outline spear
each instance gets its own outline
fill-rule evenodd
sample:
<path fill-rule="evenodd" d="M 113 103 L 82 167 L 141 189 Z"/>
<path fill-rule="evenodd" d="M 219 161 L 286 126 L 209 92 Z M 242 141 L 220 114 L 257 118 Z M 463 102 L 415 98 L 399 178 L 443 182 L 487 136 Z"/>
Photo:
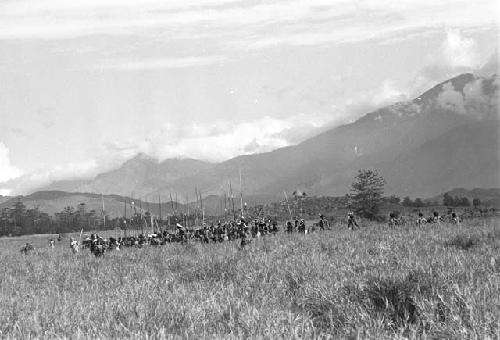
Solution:
<path fill-rule="evenodd" d="M 159 219 L 160 231 L 162 228 L 162 220 L 161 203 L 161 198 L 160 193 L 158 193 L 158 197 L 159 211 Z"/>
<path fill-rule="evenodd" d="M 287 206 L 289 213 L 290 216 L 290 220 L 292 220 L 292 215 L 289 205 L 287 195 L 285 191 L 284 190 L 284 195 L 286 200 Z"/>
<path fill-rule="evenodd" d="M 102 204 L 102 209 L 103 225 L 103 229 L 106 230 L 106 221 L 105 212 L 104 201 L 103 194 L 101 194 Z"/>
<path fill-rule="evenodd" d="M 198 211 L 199 207 L 198 194 L 197 188 L 195 186 L 195 195 L 196 199 L 195 212 L 195 226 L 197 225 L 198 219 L 197 221 L 198 217 Z"/>
<path fill-rule="evenodd" d="M 241 166 L 239 169 L 240 191 L 240 207 L 241 217 L 243 217 L 243 202 L 242 185 L 242 179 Z"/>
<path fill-rule="evenodd" d="M 232 203 L 232 209 L 233 219 L 236 220 L 235 212 L 234 197 L 232 190 L 231 182 L 229 182 L 230 191 L 230 195 Z"/>
<path fill-rule="evenodd" d="M 204 213 L 203 204 L 201 192 L 199 189 L 198 191 L 200 202 L 200 207 L 202 214 L 202 222 L 204 225 Z"/>

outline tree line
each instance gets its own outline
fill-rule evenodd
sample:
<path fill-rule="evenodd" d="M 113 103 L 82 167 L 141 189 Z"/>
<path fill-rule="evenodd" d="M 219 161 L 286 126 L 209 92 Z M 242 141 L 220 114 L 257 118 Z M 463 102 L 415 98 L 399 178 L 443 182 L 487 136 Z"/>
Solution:
<path fill-rule="evenodd" d="M 83 202 L 76 207 L 66 206 L 62 211 L 55 213 L 53 217 L 42 211 L 37 207 L 31 208 L 27 208 L 19 198 L 11 208 L 5 208 L 0 211 L 0 236 L 17 236 L 27 234 L 66 233 L 79 231 L 83 228 L 90 228 L 97 230 L 120 227 L 121 219 L 117 218 L 112 219 L 94 210 L 88 210 Z"/>

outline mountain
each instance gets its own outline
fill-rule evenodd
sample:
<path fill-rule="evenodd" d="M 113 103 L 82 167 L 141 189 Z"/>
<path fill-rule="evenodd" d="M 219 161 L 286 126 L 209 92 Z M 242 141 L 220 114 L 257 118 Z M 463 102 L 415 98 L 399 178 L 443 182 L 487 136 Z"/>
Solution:
<path fill-rule="evenodd" d="M 70 206 L 76 209 L 79 204 L 84 203 L 87 211 L 95 210 L 98 216 L 102 213 L 103 201 L 106 214 L 111 217 L 123 217 L 126 203 L 127 213 L 129 217 L 132 209 L 131 203 L 133 200 L 136 211 L 140 211 L 141 207 L 155 215 L 159 216 L 160 208 L 158 202 L 148 202 L 117 195 L 106 195 L 87 193 L 56 191 L 39 191 L 32 194 L 24 196 L 12 197 L 8 200 L 0 203 L 0 210 L 7 208 L 11 208 L 19 199 L 28 208 L 33 208 L 37 207 L 42 211 L 52 215 L 63 210 L 65 207 Z M 161 202 L 161 211 L 164 216 L 173 212 L 171 202 Z M 176 207 L 181 211 L 185 211 L 185 206 L 179 202 Z"/>
<path fill-rule="evenodd" d="M 123 164 L 117 169 L 97 175 L 94 179 L 88 180 L 62 181 L 56 182 L 40 190 L 54 190 L 76 192 L 88 192 L 108 194 L 134 195 L 136 197 L 140 197 L 148 195 L 152 195 L 156 196 L 159 188 L 167 187 L 177 180 L 184 176 L 193 176 L 199 172 L 208 170 L 212 165 L 211 163 L 193 159 L 168 159 L 161 162 L 142 153 L 137 155 Z"/>
<path fill-rule="evenodd" d="M 460 197 L 458 198 L 467 197 L 471 203 L 476 197 L 480 200 L 483 205 L 493 206 L 500 207 L 500 188 L 492 188 L 488 189 L 484 188 L 476 188 L 469 190 L 462 188 L 456 188 L 439 195 L 438 195 L 427 200 L 434 202 L 434 201 L 441 202 L 443 201 L 444 195 L 446 193 L 453 197 Z"/>
<path fill-rule="evenodd" d="M 121 194 L 159 192 L 163 195 L 173 192 L 193 197 L 195 186 L 205 195 L 218 195 L 227 190 L 230 182 L 235 193 L 240 193 L 239 174 L 241 170 L 245 196 L 270 197 L 280 197 L 284 190 L 291 191 L 299 189 L 311 194 L 341 196 L 347 193 L 357 171 L 364 168 L 378 168 L 387 181 L 386 193 L 416 197 L 429 197 L 455 187 L 499 187 L 499 129 L 498 76 L 480 77 L 466 73 L 438 84 L 411 101 L 396 103 L 367 114 L 354 122 L 332 129 L 298 144 L 265 153 L 241 156 L 220 163 L 214 164 L 193 160 L 168 160 L 159 162 L 144 155 L 140 155 L 125 163 L 119 169 L 100 175 L 86 183 L 81 183 L 65 190 L 113 193 Z M 50 188 L 68 184 L 54 183 Z"/>

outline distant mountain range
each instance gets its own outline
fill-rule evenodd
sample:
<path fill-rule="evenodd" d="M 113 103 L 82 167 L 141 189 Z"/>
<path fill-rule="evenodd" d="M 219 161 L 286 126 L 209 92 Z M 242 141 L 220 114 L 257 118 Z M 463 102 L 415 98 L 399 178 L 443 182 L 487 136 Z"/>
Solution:
<path fill-rule="evenodd" d="M 369 113 L 352 123 L 337 127 L 296 145 L 278 149 L 271 152 L 241 156 L 219 163 L 211 163 L 190 159 L 168 159 L 161 162 L 142 154 L 129 160 L 116 170 L 100 174 L 93 179 L 56 182 L 42 189 L 75 192 L 88 192 L 142 197 L 160 194 L 164 197 L 176 192 L 183 201 L 186 195 L 193 197 L 196 186 L 204 196 L 221 195 L 231 183 L 235 194 L 239 194 L 239 173 L 241 168 L 244 196 L 271 198 L 281 196 L 284 190 L 291 191 L 299 189 L 313 195 L 325 195 L 340 196 L 346 194 L 358 170 L 365 168 L 377 168 L 387 181 L 386 193 L 414 197 L 431 197 L 456 187 L 477 188 L 494 188 L 500 186 L 498 76 L 480 77 L 467 73 L 448 80 L 433 87 L 412 101 L 397 103 Z"/>
<path fill-rule="evenodd" d="M 104 202 L 104 210 L 106 214 L 112 217 L 121 217 L 125 214 L 130 217 L 132 212 L 149 211 L 158 217 L 160 213 L 160 202 L 151 200 L 147 202 L 129 197 L 116 195 L 103 195 L 99 194 L 58 191 L 39 191 L 29 195 L 13 197 L 8 197 L 0 203 L 0 210 L 4 208 L 11 208 L 17 200 L 21 200 L 26 207 L 31 209 L 37 207 L 41 211 L 45 212 L 51 215 L 61 211 L 66 207 L 70 206 L 76 209 L 79 204 L 84 203 L 87 211 L 94 210 L 98 216 L 102 213 Z M 161 202 L 161 211 L 162 215 L 172 214 L 173 210 L 171 202 Z M 176 208 L 180 211 L 185 211 L 186 209 L 184 204 L 178 202 Z"/>
<path fill-rule="evenodd" d="M 456 197 L 460 198 L 467 197 L 471 203 L 475 198 L 480 199 L 481 204 L 498 207 L 500 206 L 500 188 L 496 188 L 486 189 L 477 188 L 469 190 L 462 188 L 456 188 L 447 192 L 451 197 Z M 444 197 L 445 192 L 442 194 L 428 199 L 428 201 L 435 202 L 442 202 Z"/>
<path fill-rule="evenodd" d="M 1 197 L 0 210 L 13 207 L 17 200 L 21 200 L 27 208 L 38 207 L 42 211 L 52 215 L 63 210 L 66 206 L 70 206 L 76 209 L 80 203 L 84 203 L 86 211 L 94 210 L 97 216 L 101 215 L 104 200 L 105 214 L 111 217 L 123 217 L 126 213 L 129 218 L 134 210 L 138 212 L 142 209 L 151 213 L 156 216 L 160 216 L 160 202 L 152 200 L 146 202 L 128 197 L 116 195 L 105 195 L 86 193 L 72 193 L 60 191 L 40 191 L 29 195 L 14 197 Z M 495 188 L 490 189 L 476 188 L 469 190 L 462 188 L 457 188 L 446 192 L 453 197 L 467 197 L 471 203 L 474 198 L 479 198 L 482 204 L 491 207 L 500 207 L 500 188 Z M 223 215 L 223 196 L 210 195 L 203 198 L 203 208 L 207 216 Z M 161 204 L 161 213 L 163 217 L 173 213 L 175 207 L 179 213 L 187 212 L 187 207 L 185 203 L 172 204 L 169 200 L 163 200 Z M 284 199 L 284 197 L 277 198 L 269 196 L 245 196 L 244 199 L 250 207 Z M 425 201 L 442 203 L 444 192 L 439 195 L 425 199 Z M 240 203 L 239 198 L 235 196 L 235 208 L 239 209 Z M 195 209 L 196 203 L 190 202 L 189 207 L 191 212 Z M 229 212 L 232 206 L 227 205 Z M 131 207 L 133 201 L 135 208 Z"/>

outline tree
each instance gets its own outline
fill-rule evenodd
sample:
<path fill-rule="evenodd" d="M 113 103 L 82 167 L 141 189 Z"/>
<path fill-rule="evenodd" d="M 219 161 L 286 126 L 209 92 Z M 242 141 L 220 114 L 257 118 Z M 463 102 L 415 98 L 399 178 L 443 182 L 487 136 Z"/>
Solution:
<path fill-rule="evenodd" d="M 481 202 L 479 198 L 473 198 L 473 199 L 472 203 L 475 208 L 479 207 L 481 204 Z"/>
<path fill-rule="evenodd" d="M 454 202 L 455 203 L 453 198 L 450 194 L 446 193 L 445 193 L 443 197 L 443 205 L 446 206 L 454 206 Z"/>
<path fill-rule="evenodd" d="M 421 198 L 416 198 L 413 204 L 414 207 L 424 207 L 425 205 L 425 204 Z"/>
<path fill-rule="evenodd" d="M 372 219 L 376 216 L 383 201 L 383 196 L 385 181 L 381 175 L 379 175 L 377 170 L 359 170 L 354 182 L 352 184 L 350 197 L 351 207 L 357 214 L 367 218 Z"/>
<path fill-rule="evenodd" d="M 467 207 L 471 206 L 470 200 L 466 197 L 462 197 L 460 200 L 459 198 L 460 204 L 458 205 Z"/>
<path fill-rule="evenodd" d="M 401 200 L 400 197 L 394 196 L 396 195 L 392 195 L 388 198 L 388 202 L 394 204 L 399 204 Z"/>
<path fill-rule="evenodd" d="M 411 199 L 409 198 L 411 197 L 405 196 L 402 202 L 403 207 L 404 206 L 409 207 L 413 206 L 413 203 Z"/>

